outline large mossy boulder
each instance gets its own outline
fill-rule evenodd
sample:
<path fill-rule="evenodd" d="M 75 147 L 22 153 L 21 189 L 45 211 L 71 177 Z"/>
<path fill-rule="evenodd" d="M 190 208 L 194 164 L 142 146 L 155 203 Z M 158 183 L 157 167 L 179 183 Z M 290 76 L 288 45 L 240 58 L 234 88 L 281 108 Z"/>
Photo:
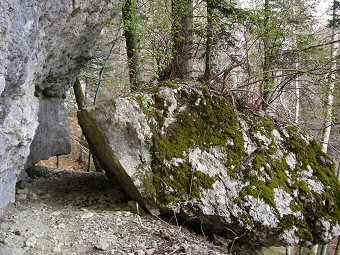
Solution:
<path fill-rule="evenodd" d="M 78 114 L 79 121 L 92 149 L 109 177 L 123 187 L 129 196 L 153 214 L 174 215 L 207 233 L 215 233 L 231 239 L 237 239 L 250 245 L 267 246 L 301 243 L 321 243 L 328 242 L 336 235 L 340 234 L 340 186 L 334 174 L 334 166 L 332 161 L 321 149 L 320 145 L 294 126 L 282 126 L 268 118 L 237 113 L 233 105 L 224 98 L 213 95 L 207 90 L 201 91 L 169 84 L 145 92 L 119 98 L 83 110 Z"/>

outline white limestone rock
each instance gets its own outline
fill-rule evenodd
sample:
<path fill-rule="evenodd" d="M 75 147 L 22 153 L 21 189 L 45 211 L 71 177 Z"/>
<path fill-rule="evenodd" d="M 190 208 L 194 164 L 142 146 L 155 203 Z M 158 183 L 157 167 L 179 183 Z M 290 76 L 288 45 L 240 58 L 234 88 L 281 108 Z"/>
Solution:
<path fill-rule="evenodd" d="M 17 181 L 24 168 L 50 156 L 70 153 L 70 137 L 68 129 L 67 116 L 63 101 L 66 91 L 73 83 L 74 78 L 90 58 L 100 31 L 107 19 L 115 15 L 115 12 L 120 11 L 121 0 L 94 0 L 88 1 L 48 0 L 44 1 L 34 0 L 29 1 L 13 0 L 1 0 L 0 5 L 0 143 L 0 208 L 14 201 L 15 192 L 14 188 Z"/>
<path fill-rule="evenodd" d="M 321 243 L 327 240 L 336 233 L 339 220 L 337 213 L 340 201 L 333 195 L 335 190 L 340 191 L 339 183 L 333 173 L 333 164 L 323 152 L 318 144 L 293 127 L 281 127 L 270 119 L 237 113 L 231 104 L 221 97 L 213 95 L 206 91 L 201 92 L 185 87 L 173 89 L 166 87 L 159 87 L 150 92 L 119 98 L 82 110 L 78 115 L 79 122 L 92 148 L 109 178 L 119 183 L 133 200 L 153 214 L 176 215 L 186 221 L 207 233 L 219 234 L 232 240 L 236 236 L 243 236 L 237 240 L 252 245 L 271 246 L 307 242 Z M 328 225 L 319 220 L 326 218 L 332 219 Z M 314 227 L 319 221 L 322 226 L 318 230 Z M 148 104 L 142 103 L 146 97 Z"/>

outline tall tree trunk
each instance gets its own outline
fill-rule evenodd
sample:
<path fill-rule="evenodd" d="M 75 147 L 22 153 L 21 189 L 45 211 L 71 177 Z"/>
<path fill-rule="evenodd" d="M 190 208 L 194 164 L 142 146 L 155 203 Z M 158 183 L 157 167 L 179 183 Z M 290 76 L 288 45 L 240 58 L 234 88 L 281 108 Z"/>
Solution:
<path fill-rule="evenodd" d="M 84 95 L 83 91 L 79 78 L 77 77 L 74 83 L 73 87 L 76 101 L 78 110 L 82 110 L 86 105 L 85 95 Z"/>
<path fill-rule="evenodd" d="M 264 7 L 264 24 L 263 22 L 264 29 L 264 33 L 262 37 L 263 45 L 263 64 L 262 66 L 263 78 L 260 90 L 261 92 L 261 108 L 265 110 L 268 106 L 268 102 L 270 95 L 270 88 L 272 80 L 270 77 L 269 71 L 271 67 L 272 58 L 271 54 L 270 39 L 269 39 L 271 31 L 269 29 L 269 21 L 271 9 L 270 4 L 270 0 L 265 0 Z"/>
<path fill-rule="evenodd" d="M 77 77 L 74 83 L 73 87 L 77 105 L 78 109 L 78 110 L 82 110 L 85 106 L 86 108 L 86 101 L 79 78 Z M 92 155 L 91 151 L 89 151 L 88 160 L 88 172 L 91 172 L 92 170 L 92 166 L 91 161 L 92 163 L 91 157 L 92 159 Z M 97 171 L 103 171 L 98 162 L 94 157 L 94 161 L 95 165 Z M 81 137 L 84 137 L 82 132 Z M 80 153 L 82 153 L 81 150 Z"/>
<path fill-rule="evenodd" d="M 340 238 L 338 235 L 338 238 L 335 250 L 334 255 L 340 255 Z"/>
<path fill-rule="evenodd" d="M 166 73 L 167 78 L 172 78 L 187 79 L 191 78 L 193 61 L 192 58 L 193 32 L 193 0 L 172 0 L 172 31 L 174 47 L 173 48 L 173 59 L 169 67 L 171 69 Z"/>
<path fill-rule="evenodd" d="M 292 255 L 292 246 L 287 246 L 286 249 L 286 255 Z"/>
<path fill-rule="evenodd" d="M 207 18 L 206 37 L 205 58 L 205 66 L 204 81 L 208 81 L 211 79 L 212 71 L 211 65 L 212 65 L 213 42 L 213 33 L 214 29 L 213 20 L 213 11 L 214 9 L 213 0 L 208 0 L 206 1 L 207 7 Z"/>
<path fill-rule="evenodd" d="M 326 244 L 324 245 L 322 245 L 321 248 L 320 255 L 327 255 L 328 247 L 328 245 Z"/>
<path fill-rule="evenodd" d="M 334 99 L 335 75 L 335 71 L 337 67 L 336 57 L 337 53 L 337 45 L 333 44 L 331 44 L 330 55 L 332 65 L 331 67 L 331 71 L 329 77 L 330 82 L 329 85 L 327 93 L 326 106 L 326 113 L 323 134 L 323 143 L 322 148 L 325 153 L 327 153 L 329 140 L 331 131 L 332 119 L 333 107 Z M 333 3 L 333 17 L 332 36 L 331 41 L 335 41 L 337 39 L 335 31 L 334 24 L 336 17 L 336 0 L 334 0 Z"/>
<path fill-rule="evenodd" d="M 296 98 L 295 107 L 295 116 L 294 121 L 297 126 L 299 124 L 299 120 L 300 104 L 300 84 L 299 79 L 300 78 L 296 77 L 295 82 L 295 94 Z M 299 66 L 299 62 L 297 62 L 296 65 L 296 70 L 298 70 Z"/>
<path fill-rule="evenodd" d="M 139 45 L 138 28 L 138 20 L 137 16 L 138 8 L 138 0 L 126 0 L 125 4 L 122 11 L 124 24 L 124 33 L 126 44 L 127 55 L 128 61 L 129 75 L 131 87 L 131 90 L 136 90 L 142 81 L 141 57 Z"/>

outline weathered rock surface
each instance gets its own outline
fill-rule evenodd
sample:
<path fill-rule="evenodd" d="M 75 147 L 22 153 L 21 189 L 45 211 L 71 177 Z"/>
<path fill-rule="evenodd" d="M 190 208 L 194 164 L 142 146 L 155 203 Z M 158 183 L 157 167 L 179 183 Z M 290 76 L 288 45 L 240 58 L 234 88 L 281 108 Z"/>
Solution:
<path fill-rule="evenodd" d="M 267 246 L 300 243 L 317 243 L 328 242 L 336 235 L 340 234 L 340 186 L 333 172 L 333 163 L 322 151 L 320 145 L 295 127 L 281 126 L 267 118 L 240 114 L 223 98 L 211 95 L 208 91 L 200 92 L 168 83 L 168 86 L 156 88 L 151 91 L 127 97 L 120 97 L 104 104 L 85 109 L 79 113 L 78 118 L 85 134 L 108 176 L 121 184 L 130 197 L 152 213 L 172 215 L 176 214 L 177 218 L 189 222 L 193 226 L 208 232 L 215 233 L 253 245 L 262 245 Z"/>
<path fill-rule="evenodd" d="M 1 0 L 0 5 L 0 143 L 0 208 L 13 201 L 15 193 L 14 189 L 16 181 L 26 162 L 26 166 L 31 165 L 39 160 L 70 152 L 69 135 L 67 124 L 67 116 L 64 105 L 65 92 L 72 83 L 75 76 L 91 56 L 91 52 L 104 23 L 118 8 L 119 0 L 93 0 L 89 1 L 49 0 L 44 1 L 34 0 L 29 1 L 13 0 Z"/>

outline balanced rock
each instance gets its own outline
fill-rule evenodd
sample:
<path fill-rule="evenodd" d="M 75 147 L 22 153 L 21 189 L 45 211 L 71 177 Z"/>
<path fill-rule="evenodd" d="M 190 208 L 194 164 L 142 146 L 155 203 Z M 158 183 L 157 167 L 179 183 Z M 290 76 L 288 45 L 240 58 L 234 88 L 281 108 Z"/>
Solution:
<path fill-rule="evenodd" d="M 129 96 L 117 98 L 103 104 L 90 107 L 78 113 L 79 121 L 93 151 L 110 178 L 121 185 L 129 196 L 152 214 L 174 215 L 206 233 L 214 233 L 231 239 L 235 238 L 251 245 L 268 246 L 301 243 L 322 243 L 327 242 L 340 233 L 340 186 L 334 174 L 334 163 L 321 149 L 321 145 L 294 126 L 282 126 L 268 118 L 238 113 L 230 102 L 224 98 L 213 95 L 208 90 L 200 91 L 168 83 L 163 86 Z"/>

